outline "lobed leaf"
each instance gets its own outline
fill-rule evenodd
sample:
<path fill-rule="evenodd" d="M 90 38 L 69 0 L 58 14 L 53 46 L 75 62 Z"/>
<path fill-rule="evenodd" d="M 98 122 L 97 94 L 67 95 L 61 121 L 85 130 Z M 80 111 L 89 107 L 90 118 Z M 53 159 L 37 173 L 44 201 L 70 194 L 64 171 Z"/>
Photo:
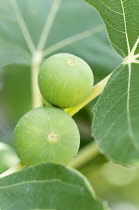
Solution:
<path fill-rule="evenodd" d="M 84 59 L 92 68 L 95 78 L 95 83 L 102 79 L 111 72 L 111 70 L 119 64 L 121 60 L 110 46 L 103 24 L 96 11 L 82 1 L 80 0 L 60 0 L 14 0 L 0 0 L 0 67 L 5 67 L 0 73 L 0 83 L 1 107 L 2 116 L 0 114 L 0 140 L 6 142 L 11 142 L 11 134 L 14 126 L 23 114 L 32 108 L 31 98 L 31 78 L 32 58 L 34 54 L 40 47 L 40 39 L 43 44 L 43 49 L 41 43 L 41 51 L 44 59 L 53 54 L 63 52 L 72 53 Z M 51 9 L 55 7 L 57 11 Z M 9 132 L 9 124 L 11 129 Z M 49 17 L 53 17 L 53 20 Z"/>
<path fill-rule="evenodd" d="M 94 108 L 94 116 L 92 128 L 92 134 L 97 141 L 102 152 L 110 159 L 117 163 L 127 166 L 132 166 L 139 165 L 139 131 L 138 127 L 139 123 L 139 78 L 138 74 L 139 64 L 139 26 L 138 28 L 139 20 L 139 16 L 137 15 L 139 10 L 139 4 L 137 0 L 128 1 L 126 0 L 114 0 L 110 1 L 106 0 L 87 0 L 87 2 L 93 5 L 97 9 L 104 21 L 109 35 L 110 41 L 115 49 L 123 58 L 123 62 L 113 73 L 107 84 L 105 89 Z"/>
<path fill-rule="evenodd" d="M 13 64 L 32 65 L 32 58 L 36 51 L 42 52 L 43 59 L 55 53 L 62 52 L 72 53 L 86 60 L 91 65 L 92 65 L 97 76 L 102 78 L 112 70 L 108 67 L 110 66 L 115 67 L 120 61 L 108 43 L 103 23 L 102 22 L 95 11 L 92 12 L 91 8 L 83 2 L 79 0 L 63 1 L 65 0 L 42 0 L 41 2 L 38 0 L 35 1 L 31 0 L 0 0 L 1 9 L 0 10 L 0 46 L 1 44 L 0 53 L 0 67 L 2 67 Z M 111 60 L 103 57 L 103 52 L 107 52 L 111 57 L 115 56 L 115 61 L 111 63 Z M 103 65 L 99 62 L 99 58 L 103 59 Z M 99 74 L 101 68 L 103 68 L 103 75 Z M 89 45 L 91 41 L 93 43 L 93 47 Z M 97 71 L 97 64 L 99 64 L 99 71 Z"/>
<path fill-rule="evenodd" d="M 101 16 L 105 24 L 109 37 L 111 43 L 114 48 L 117 52 L 119 54 L 123 57 L 124 57 L 128 56 L 135 43 L 138 38 L 139 34 L 139 29 L 138 25 L 139 19 L 138 13 L 139 9 L 139 5 L 138 0 L 110 0 L 112 1 L 106 0 L 87 0 L 85 1 L 89 3 L 94 7 L 95 7 Z"/>

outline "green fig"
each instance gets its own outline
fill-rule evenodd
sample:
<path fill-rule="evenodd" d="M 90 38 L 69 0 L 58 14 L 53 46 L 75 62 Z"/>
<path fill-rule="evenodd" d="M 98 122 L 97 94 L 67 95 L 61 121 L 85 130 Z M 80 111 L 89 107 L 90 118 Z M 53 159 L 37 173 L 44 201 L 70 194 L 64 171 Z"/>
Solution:
<path fill-rule="evenodd" d="M 78 129 L 76 124 L 72 118 L 66 113 L 62 110 L 54 107 L 41 107 L 32 110 L 28 112 L 20 119 L 15 128 L 14 133 L 14 144 L 17 154 L 22 162 L 27 165 L 33 165 L 50 162 L 59 164 L 68 165 L 77 153 L 79 148 L 80 141 L 80 137 Z"/>
<path fill-rule="evenodd" d="M 60 53 L 58 54 L 52 55 L 52 56 L 45 60 L 41 67 L 41 69 L 39 73 L 38 82 L 41 94 L 42 94 L 43 98 L 51 104 L 58 107 L 63 108 L 69 108 L 77 105 L 81 103 L 90 93 L 92 89 L 94 81 L 94 79 L 92 71 L 88 64 L 85 61 L 78 57 L 71 54 L 65 53 Z"/>

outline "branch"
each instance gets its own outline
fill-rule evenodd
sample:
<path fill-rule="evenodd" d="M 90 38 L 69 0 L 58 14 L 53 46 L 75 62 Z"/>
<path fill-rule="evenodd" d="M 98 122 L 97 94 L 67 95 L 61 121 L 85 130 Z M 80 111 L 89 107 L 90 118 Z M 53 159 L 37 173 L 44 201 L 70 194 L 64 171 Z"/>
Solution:
<path fill-rule="evenodd" d="M 32 63 L 31 79 L 31 83 L 32 97 L 32 107 L 34 108 L 42 106 L 42 98 L 39 90 L 38 83 L 38 74 L 40 69 L 40 65 L 43 58 L 42 53 L 43 52 L 36 51 L 34 55 L 33 54 Z"/>
<path fill-rule="evenodd" d="M 111 75 L 110 73 L 108 76 L 101 81 L 96 85 L 94 86 L 92 90 L 90 95 L 80 104 L 74 107 L 63 110 L 71 116 L 73 116 L 75 114 L 90 102 L 95 98 L 101 94 L 109 79 Z"/>

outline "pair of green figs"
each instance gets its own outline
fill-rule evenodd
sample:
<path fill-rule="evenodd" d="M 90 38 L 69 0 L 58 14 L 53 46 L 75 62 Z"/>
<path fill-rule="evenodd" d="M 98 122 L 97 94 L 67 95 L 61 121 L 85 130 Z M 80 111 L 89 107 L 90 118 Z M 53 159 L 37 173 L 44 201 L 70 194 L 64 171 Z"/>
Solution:
<path fill-rule="evenodd" d="M 61 164 L 68 165 L 76 155 L 78 151 L 80 143 L 80 136 L 78 128 L 76 124 L 72 118 L 64 111 L 61 109 L 73 107 L 81 103 L 90 93 L 92 89 L 94 81 L 93 73 L 89 66 L 85 61 L 78 57 L 71 54 L 65 53 L 59 53 L 52 56 L 45 60 L 41 67 L 38 78 L 38 84 L 42 95 L 44 99 L 52 105 L 52 106 L 36 108 L 28 112 L 20 119 L 15 128 L 14 133 L 14 144 L 17 154 L 22 162 L 26 165 L 34 165 L 48 162 Z"/>

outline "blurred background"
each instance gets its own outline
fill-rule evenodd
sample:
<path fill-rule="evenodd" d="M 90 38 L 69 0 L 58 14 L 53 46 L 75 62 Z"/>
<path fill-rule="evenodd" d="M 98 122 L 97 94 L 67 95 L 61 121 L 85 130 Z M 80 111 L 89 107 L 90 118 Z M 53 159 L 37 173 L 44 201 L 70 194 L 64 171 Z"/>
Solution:
<path fill-rule="evenodd" d="M 22 27 L 25 24 L 35 47 L 37 47 L 40 38 L 43 31 L 46 20 L 50 19 L 50 14 L 54 1 L 50 0 L 19 0 L 13 5 L 7 0 L 6 1 L 0 0 L 0 60 L 0 173 L 1 173 L 19 161 L 15 153 L 13 146 L 12 137 L 14 128 L 19 119 L 28 111 L 32 108 L 31 72 L 32 64 L 32 55 L 27 44 L 26 39 L 23 34 Z M 44 59 L 53 54 L 61 52 L 71 53 L 84 59 L 90 66 L 94 74 L 95 84 L 99 82 L 115 69 L 120 64 L 121 58 L 115 52 L 110 44 L 107 36 L 105 27 L 98 13 L 89 5 L 82 0 L 58 1 L 59 7 L 52 23 L 46 40 L 44 44 L 44 50 L 45 54 Z M 128 169 L 110 162 L 102 155 L 99 154 L 96 157 L 91 159 L 78 168 L 89 180 L 98 196 L 107 202 L 112 210 L 135 210 L 139 209 L 139 168 Z M 81 144 L 80 151 L 94 141 L 91 135 L 91 127 L 93 115 L 92 109 L 97 100 L 95 99 L 75 115 L 74 118 L 79 128 L 81 135 Z M 21 21 L 21 16 L 23 21 Z"/>

